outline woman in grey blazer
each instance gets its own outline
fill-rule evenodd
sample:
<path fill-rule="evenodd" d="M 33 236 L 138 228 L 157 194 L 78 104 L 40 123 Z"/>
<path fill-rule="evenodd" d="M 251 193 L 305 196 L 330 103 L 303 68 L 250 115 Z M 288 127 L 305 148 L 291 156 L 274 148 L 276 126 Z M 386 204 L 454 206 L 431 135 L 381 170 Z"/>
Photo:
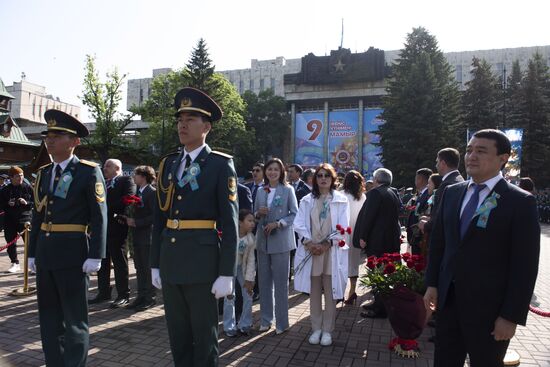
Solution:
<path fill-rule="evenodd" d="M 296 197 L 293 188 L 286 183 L 286 175 L 283 162 L 277 158 L 272 158 L 264 167 L 264 187 L 257 192 L 254 207 L 256 211 L 255 215 L 258 220 L 256 244 L 258 259 L 258 270 L 260 294 L 260 308 L 261 314 L 260 331 L 267 331 L 271 328 L 274 316 L 273 308 L 275 302 L 276 334 L 281 334 L 289 328 L 288 313 L 288 282 L 290 267 L 290 251 L 296 248 L 294 232 L 292 225 L 298 209 Z"/>

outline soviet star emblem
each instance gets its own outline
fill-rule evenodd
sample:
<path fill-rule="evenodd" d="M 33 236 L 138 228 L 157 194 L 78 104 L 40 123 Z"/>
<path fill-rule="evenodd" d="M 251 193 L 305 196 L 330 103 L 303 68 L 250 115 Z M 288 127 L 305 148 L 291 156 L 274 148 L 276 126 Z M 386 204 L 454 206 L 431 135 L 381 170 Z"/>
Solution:
<path fill-rule="evenodd" d="M 342 61 L 340 58 L 337 63 L 332 66 L 335 68 L 335 72 L 343 72 L 344 70 L 344 66 L 347 64 L 342 63 Z"/>

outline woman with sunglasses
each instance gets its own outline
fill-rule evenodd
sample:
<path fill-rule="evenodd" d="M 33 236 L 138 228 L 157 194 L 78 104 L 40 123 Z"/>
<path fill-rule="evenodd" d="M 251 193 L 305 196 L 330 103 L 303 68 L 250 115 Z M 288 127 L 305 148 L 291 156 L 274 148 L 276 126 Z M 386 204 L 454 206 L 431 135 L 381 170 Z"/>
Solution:
<path fill-rule="evenodd" d="M 295 256 L 294 269 L 300 269 L 296 272 L 294 285 L 296 290 L 310 294 L 310 316 L 312 327 L 312 333 L 309 339 L 309 344 L 320 344 L 325 347 L 332 344 L 331 334 L 334 328 L 336 312 L 336 300 L 343 299 L 348 275 L 348 244 L 342 247 L 338 245 L 339 239 L 324 240 L 336 230 L 337 224 L 347 229 L 350 217 L 348 200 L 344 194 L 337 191 L 336 186 L 337 175 L 333 167 L 327 163 L 322 163 L 316 169 L 313 181 L 312 193 L 302 199 L 294 224 L 294 229 L 302 239 Z M 323 312 L 321 298 L 323 292 L 325 299 L 325 309 Z M 307 262 L 308 252 L 312 255 Z"/>
<path fill-rule="evenodd" d="M 292 225 L 298 209 L 294 188 L 286 183 L 286 176 L 283 162 L 277 158 L 273 158 L 264 165 L 264 186 L 257 191 L 254 207 L 258 225 L 256 235 L 256 242 L 258 262 L 258 275 L 260 294 L 260 310 L 261 318 L 259 331 L 266 332 L 271 328 L 275 309 L 276 335 L 281 334 L 289 328 L 288 313 L 288 286 L 290 266 L 290 253 L 296 246 Z"/>

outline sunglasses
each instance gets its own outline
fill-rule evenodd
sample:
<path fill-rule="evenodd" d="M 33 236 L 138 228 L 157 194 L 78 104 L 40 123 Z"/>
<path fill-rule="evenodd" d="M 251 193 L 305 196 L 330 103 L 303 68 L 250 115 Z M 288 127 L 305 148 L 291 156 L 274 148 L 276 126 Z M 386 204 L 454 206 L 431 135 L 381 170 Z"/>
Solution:
<path fill-rule="evenodd" d="M 317 175 L 316 173 L 316 177 L 319 178 L 332 178 L 332 176 L 331 175 L 327 173 L 327 174 L 318 173 Z"/>

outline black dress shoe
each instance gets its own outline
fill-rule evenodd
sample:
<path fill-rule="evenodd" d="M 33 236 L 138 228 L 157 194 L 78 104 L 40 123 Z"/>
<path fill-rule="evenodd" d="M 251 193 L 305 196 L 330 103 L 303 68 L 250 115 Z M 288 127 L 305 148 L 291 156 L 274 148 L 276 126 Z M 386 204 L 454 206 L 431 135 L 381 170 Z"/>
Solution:
<path fill-rule="evenodd" d="M 156 302 L 153 298 L 152 300 L 146 301 L 146 300 L 144 301 L 140 304 L 135 307 L 135 311 L 138 312 L 144 311 L 156 305 Z"/>
<path fill-rule="evenodd" d="M 120 308 L 128 304 L 129 302 L 129 298 L 125 297 L 119 297 L 114 301 L 112 302 L 110 307 L 113 308 Z"/>
<path fill-rule="evenodd" d="M 93 299 L 89 299 L 88 302 L 88 304 L 96 304 L 111 300 L 111 296 L 104 295 L 100 294 L 97 294 Z"/>
<path fill-rule="evenodd" d="M 144 299 L 139 297 L 135 299 L 133 301 L 124 307 L 126 308 L 124 309 L 134 309 L 138 306 L 142 304 L 144 301 Z"/>

